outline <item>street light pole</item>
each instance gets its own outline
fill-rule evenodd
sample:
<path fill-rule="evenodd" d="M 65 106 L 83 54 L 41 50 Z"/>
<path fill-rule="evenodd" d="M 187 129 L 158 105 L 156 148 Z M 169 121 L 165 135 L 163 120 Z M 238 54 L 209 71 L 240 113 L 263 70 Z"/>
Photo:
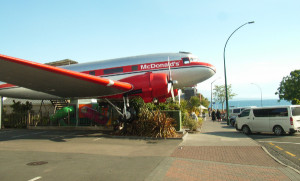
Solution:
<path fill-rule="evenodd" d="M 261 107 L 263 107 L 262 100 L 262 91 L 261 87 L 257 84 L 253 83 L 250 84 L 256 85 L 260 90 L 261 96 Z"/>
<path fill-rule="evenodd" d="M 229 117 L 228 112 L 229 114 L 228 99 L 227 83 L 226 69 L 225 56 L 225 52 L 227 44 L 232 35 L 238 30 L 244 26 L 248 24 L 251 24 L 255 22 L 253 21 L 249 22 L 248 22 L 242 25 L 233 31 L 227 40 L 224 47 L 223 57 L 224 59 L 224 70 L 225 84 L 225 88 L 226 104 L 226 113 L 227 125 L 229 125 Z"/>

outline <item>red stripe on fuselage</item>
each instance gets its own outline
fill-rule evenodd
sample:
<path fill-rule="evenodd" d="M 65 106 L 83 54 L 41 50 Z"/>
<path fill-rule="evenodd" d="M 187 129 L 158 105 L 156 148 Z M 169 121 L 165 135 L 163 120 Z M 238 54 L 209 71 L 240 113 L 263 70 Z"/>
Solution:
<path fill-rule="evenodd" d="M 163 61 L 165 62 L 146 63 L 142 64 L 138 64 L 126 66 L 115 67 L 103 69 L 92 70 L 86 71 L 81 72 L 83 73 L 90 74 L 90 72 L 94 72 L 95 74 L 95 76 L 106 76 L 118 74 L 129 73 L 134 72 L 147 71 L 163 69 L 168 69 L 169 67 L 169 62 L 167 61 Z M 191 62 L 187 64 L 183 64 L 183 61 L 181 60 L 173 60 L 171 61 L 170 62 L 170 68 L 184 67 L 195 66 L 202 66 L 212 68 L 215 72 L 215 67 L 212 65 L 208 63 L 202 62 Z M 118 68 L 122 68 L 123 70 L 124 71 L 107 74 L 104 74 L 104 70 L 107 70 L 116 69 Z M 132 69 L 135 67 L 137 67 L 137 69 Z"/>

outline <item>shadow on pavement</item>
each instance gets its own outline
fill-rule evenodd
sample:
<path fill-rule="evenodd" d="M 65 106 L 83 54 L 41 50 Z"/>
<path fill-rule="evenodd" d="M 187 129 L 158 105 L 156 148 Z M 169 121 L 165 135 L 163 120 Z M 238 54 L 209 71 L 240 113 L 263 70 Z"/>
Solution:
<path fill-rule="evenodd" d="M 109 131 L 89 130 L 38 130 L 18 129 L 6 129 L 0 131 L 0 143 L 1 141 L 22 140 L 28 139 L 35 140 L 49 140 L 55 142 L 65 142 L 69 139 L 80 138 L 101 138 L 120 139 L 124 139 L 145 140 L 158 140 L 154 138 L 137 137 L 123 136 L 121 136 L 115 135 L 113 131 Z"/>
<path fill-rule="evenodd" d="M 217 132 L 205 132 L 201 134 L 213 135 L 222 137 L 237 138 L 243 138 L 247 137 L 242 133 L 238 132 L 231 132 L 219 131 L 221 132 L 215 131 Z"/>

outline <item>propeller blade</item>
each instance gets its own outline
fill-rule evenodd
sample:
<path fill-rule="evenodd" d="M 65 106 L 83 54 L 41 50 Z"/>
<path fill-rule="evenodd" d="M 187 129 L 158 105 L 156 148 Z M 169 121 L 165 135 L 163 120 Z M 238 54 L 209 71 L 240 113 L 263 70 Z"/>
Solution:
<path fill-rule="evenodd" d="M 171 88 L 171 93 L 173 102 L 175 102 L 175 98 L 174 93 L 173 84 Z"/>
<path fill-rule="evenodd" d="M 170 60 L 168 55 L 168 60 L 169 74 L 169 82 L 172 82 L 172 77 L 171 73 Z"/>
<path fill-rule="evenodd" d="M 180 104 L 180 103 L 182 91 L 180 88 L 178 91 L 178 96 L 179 106 Z"/>
<path fill-rule="evenodd" d="M 172 83 L 170 82 L 169 81 L 168 85 L 167 89 L 168 87 L 168 92 L 169 94 L 172 88 Z"/>

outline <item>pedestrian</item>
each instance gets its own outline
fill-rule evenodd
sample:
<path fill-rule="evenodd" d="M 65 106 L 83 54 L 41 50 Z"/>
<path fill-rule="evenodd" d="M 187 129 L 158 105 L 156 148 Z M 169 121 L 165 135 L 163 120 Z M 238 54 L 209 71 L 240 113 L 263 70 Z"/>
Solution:
<path fill-rule="evenodd" d="M 213 110 L 211 116 L 212 114 L 212 121 L 215 121 L 216 119 L 216 114 L 215 110 Z"/>
<path fill-rule="evenodd" d="M 216 115 L 218 121 L 221 122 L 221 114 L 219 110 L 217 110 Z"/>
<path fill-rule="evenodd" d="M 198 118 L 196 114 L 194 113 L 196 112 L 192 112 L 192 116 L 191 114 L 192 118 L 193 119 L 197 122 L 198 122 Z"/>

